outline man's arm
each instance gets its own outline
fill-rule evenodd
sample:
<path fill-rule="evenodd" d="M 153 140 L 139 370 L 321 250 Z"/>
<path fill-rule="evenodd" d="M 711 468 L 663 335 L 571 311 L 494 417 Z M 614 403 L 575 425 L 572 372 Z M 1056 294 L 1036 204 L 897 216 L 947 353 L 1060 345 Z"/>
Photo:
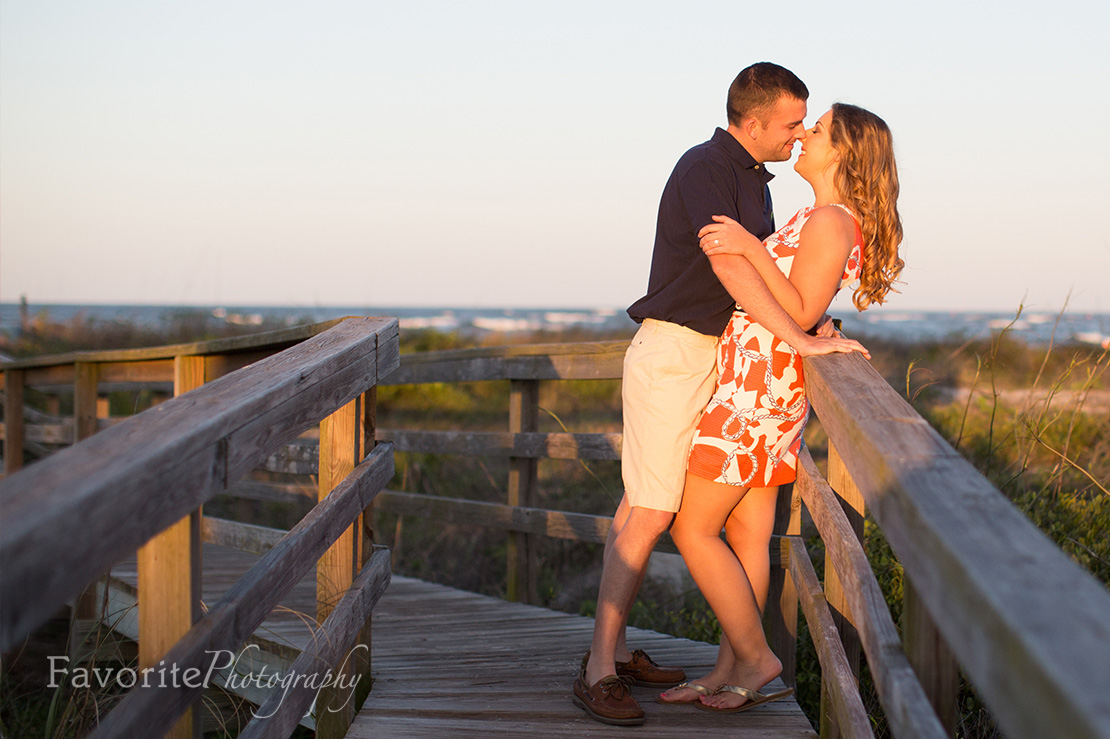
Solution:
<path fill-rule="evenodd" d="M 741 304 L 746 312 L 773 334 L 787 343 L 803 356 L 841 352 L 861 351 L 866 356 L 870 356 L 858 342 L 842 338 L 819 338 L 807 335 L 779 304 L 753 265 L 745 258 L 734 255 L 716 255 L 709 257 L 714 273 L 736 303 Z M 742 223 L 736 206 L 735 177 L 731 170 L 717 162 L 706 159 L 698 162 L 688 170 L 678 184 L 694 238 L 703 226 L 714 223 L 713 215 L 726 215 Z M 701 253 L 694 258 L 707 258 Z"/>
<path fill-rule="evenodd" d="M 806 334 L 773 297 L 771 292 L 754 267 L 746 258 L 734 255 L 723 254 L 709 257 L 714 272 L 728 292 L 750 316 L 776 336 L 791 346 L 802 356 L 858 351 L 870 358 L 869 352 L 857 341 L 841 337 L 817 337 Z"/>

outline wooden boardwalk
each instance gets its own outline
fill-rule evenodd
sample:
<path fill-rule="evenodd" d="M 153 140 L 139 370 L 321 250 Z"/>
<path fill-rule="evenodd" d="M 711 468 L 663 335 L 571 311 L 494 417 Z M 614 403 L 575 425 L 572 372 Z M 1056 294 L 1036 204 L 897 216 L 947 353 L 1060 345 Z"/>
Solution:
<path fill-rule="evenodd" d="M 457 736 L 461 737 L 650 737 L 676 739 L 705 736 L 754 737 L 816 737 L 795 701 L 782 701 L 735 715 L 715 715 L 689 707 L 653 703 L 657 691 L 636 687 L 633 693 L 647 711 L 647 723 L 636 728 L 604 726 L 586 717 L 570 700 L 571 686 L 592 631 L 592 619 L 480 595 L 396 575 L 373 612 L 373 689 L 347 735 L 353 739 Z M 255 635 L 255 642 L 266 652 L 261 661 L 274 667 L 288 663 L 312 638 L 311 622 L 298 615 L 314 609 L 313 581 L 305 579 Z M 684 665 L 692 677 L 709 668 L 715 658 L 716 646 L 632 628 L 628 638 L 634 648 L 645 648 L 659 663 Z M 204 545 L 204 602 L 212 603 L 257 557 L 211 545 Z M 134 612 L 126 603 L 135 586 L 134 564 L 125 563 L 113 568 L 111 590 L 115 614 Z M 121 619 L 117 628 L 126 634 L 130 630 Z"/>

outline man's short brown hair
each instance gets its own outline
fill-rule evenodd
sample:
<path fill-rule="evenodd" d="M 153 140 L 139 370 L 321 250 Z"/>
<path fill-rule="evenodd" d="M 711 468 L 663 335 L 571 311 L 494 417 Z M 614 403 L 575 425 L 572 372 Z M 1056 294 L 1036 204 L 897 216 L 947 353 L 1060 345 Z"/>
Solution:
<path fill-rule="evenodd" d="M 781 96 L 786 96 L 804 101 L 808 99 L 809 91 L 803 82 L 792 72 L 776 64 L 768 62 L 759 62 L 748 67 L 740 72 L 730 86 L 727 104 L 727 116 L 730 124 L 739 125 L 744 118 L 755 117 L 763 122 Z"/>

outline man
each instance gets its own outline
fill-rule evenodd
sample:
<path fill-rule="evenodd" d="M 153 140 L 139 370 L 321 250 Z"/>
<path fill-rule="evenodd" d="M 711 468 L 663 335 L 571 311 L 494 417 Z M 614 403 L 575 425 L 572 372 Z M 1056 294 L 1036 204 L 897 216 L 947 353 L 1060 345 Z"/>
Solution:
<path fill-rule="evenodd" d="M 625 642 L 625 624 L 645 573 L 651 551 L 679 508 L 691 439 L 698 417 L 711 397 L 716 380 L 716 343 L 738 302 L 755 319 L 804 355 L 863 350 L 857 342 L 841 338 L 818 338 L 806 335 L 779 305 L 747 259 L 730 255 L 706 257 L 699 247 L 698 232 L 717 215 L 729 215 L 762 240 L 775 230 L 765 161 L 788 161 L 795 141 L 803 135 L 808 89 L 791 71 L 765 61 L 744 69 L 728 90 L 728 130 L 717 129 L 711 139 L 683 154 L 672 173 L 661 199 L 647 294 L 628 309 L 630 317 L 642 324 L 625 357 L 623 383 L 624 430 L 622 460 L 625 494 L 618 508 L 606 543 L 593 640 L 573 689 L 573 701 L 597 721 L 621 725 L 642 724 L 644 715 L 624 681 L 655 687 L 669 687 L 686 679 L 682 669 L 659 667 L 641 649 L 630 653 Z"/>

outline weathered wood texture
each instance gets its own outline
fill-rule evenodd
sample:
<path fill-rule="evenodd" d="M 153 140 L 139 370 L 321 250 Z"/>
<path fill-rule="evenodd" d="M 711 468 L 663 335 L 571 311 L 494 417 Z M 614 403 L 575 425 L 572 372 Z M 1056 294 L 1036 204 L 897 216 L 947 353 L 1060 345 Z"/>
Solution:
<path fill-rule="evenodd" d="M 794 701 L 771 704 L 739 716 L 717 716 L 684 706 L 663 706 L 652 702 L 659 691 L 638 687 L 633 690 L 648 712 L 648 723 L 634 729 L 604 726 L 589 719 L 568 699 L 580 657 L 589 644 L 593 626 L 592 619 L 469 593 L 396 575 L 374 608 L 374 688 L 348 737 L 378 737 L 507 736 L 520 737 L 628 737 L 630 730 L 636 737 L 679 739 L 710 736 L 757 737 L 816 737 Z M 304 648 L 328 650 L 332 643 L 311 620 L 296 617 L 315 608 L 311 574 L 282 601 L 284 608 L 271 614 L 249 643 L 261 645 L 251 664 L 284 674 Z M 634 628 L 629 630 L 630 643 L 668 664 L 682 665 L 693 675 L 704 674 L 715 659 L 716 646 Z M 206 545 L 205 552 L 205 600 L 214 603 L 257 560 L 253 557 Z M 134 568 L 113 570 L 113 580 L 134 589 Z M 289 716 L 283 715 L 270 736 L 286 736 Z M 259 703 L 277 699 L 273 692 L 251 695 Z M 127 601 L 119 603 L 116 613 L 127 612 Z M 255 712 L 266 716 L 273 703 Z"/>
<path fill-rule="evenodd" d="M 621 453 L 621 433 L 538 433 L 435 431 L 421 431 L 384 429 L 378 431 L 378 439 L 394 442 L 397 451 L 478 456 L 509 456 L 522 458 L 579 459 L 619 460 Z"/>
<path fill-rule="evenodd" d="M 506 593 L 509 600 L 538 603 L 537 578 L 537 567 L 538 563 L 537 542 L 526 532 L 514 531 L 510 537 L 507 549 Z M 510 385 L 509 418 L 509 433 L 535 433 L 538 428 L 538 412 L 539 382 L 535 380 L 511 380 Z M 534 507 L 536 489 L 537 459 L 529 457 L 509 457 L 509 473 L 506 504 L 515 507 Z"/>
<path fill-rule="evenodd" d="M 319 500 L 323 501 L 332 494 L 360 460 L 362 438 L 360 396 L 346 404 L 320 422 Z M 355 512 L 351 523 L 327 550 L 316 565 L 317 577 L 316 619 L 323 624 L 353 584 L 359 566 L 355 523 L 361 515 L 363 506 Z M 318 739 L 339 739 L 353 720 L 355 711 L 353 696 L 346 696 L 342 690 L 327 685 L 318 692 L 317 731 Z M 351 676 L 349 663 L 328 665 L 343 678 Z"/>
<path fill-rule="evenodd" d="M 854 529 L 833 490 L 821 476 L 807 449 L 799 456 L 798 477 L 795 486 L 811 515 L 826 548 L 828 561 L 844 586 L 842 591 L 859 627 L 859 634 L 885 715 L 894 736 L 918 739 L 940 739 L 947 735 L 938 721 L 910 664 L 902 650 L 898 631 L 890 615 L 884 596 Z"/>
<path fill-rule="evenodd" d="M 901 620 L 904 648 L 923 688 L 947 733 L 951 736 L 955 731 L 958 717 L 959 667 L 957 662 L 917 594 L 910 578 L 906 575 L 903 579 L 903 607 Z"/>
<path fill-rule="evenodd" d="M 397 321 L 382 319 L 350 319 L 296 346 L 256 363 L 249 371 L 224 376 L 195 391 L 166 402 L 0 481 L 0 558 L 5 563 L 0 573 L 0 647 L 7 649 L 106 568 L 219 491 L 300 432 L 368 388 L 398 365 Z M 55 545 L 59 539 L 68 543 L 61 551 Z"/>
<path fill-rule="evenodd" d="M 388 490 L 382 493 L 376 501 L 378 509 L 401 515 L 411 515 L 447 523 L 478 526 L 511 531 L 522 531 L 560 538 L 599 543 L 604 542 L 611 524 L 610 517 L 511 506 L 502 504 Z"/>
<path fill-rule="evenodd" d="M 178 356 L 231 354 L 264 348 L 272 353 L 291 346 L 331 329 L 350 318 L 340 318 L 324 322 L 268 332 L 262 332 L 236 337 L 172 345 L 126 349 L 76 352 L 27 358 L 3 363 L 3 369 L 32 368 L 62 368 L 79 363 L 144 362 L 161 359 L 170 362 L 161 366 L 171 371 L 168 376 L 172 378 L 172 359 Z M 395 321 L 395 319 L 374 319 L 356 318 L 356 320 Z"/>
<path fill-rule="evenodd" d="M 1110 730 L 1110 593 L 1062 552 L 950 446 L 858 354 L 806 359 L 806 381 L 812 403 L 876 520 L 944 638 L 1008 737 L 1106 737 Z"/>
<path fill-rule="evenodd" d="M 153 668 L 179 639 L 183 637 L 200 617 L 201 579 L 201 548 L 200 525 L 201 511 L 197 509 L 157 534 L 139 548 L 137 555 L 139 612 L 139 669 Z M 182 356 L 174 359 L 174 395 L 179 396 L 204 385 L 204 357 Z M 199 739 L 201 732 L 201 719 L 195 706 L 186 712 L 166 736 L 175 739 Z"/>
<path fill-rule="evenodd" d="M 826 547 L 823 589 L 847 660 L 853 675 L 858 677 L 860 670 L 860 642 L 855 615 L 851 609 L 842 583 Z M 847 471 L 838 453 L 836 444 L 831 439 L 828 446 L 827 475 L 828 483 L 845 514 L 857 541 L 863 542 L 865 511 L 865 505 L 862 497 Z M 828 681 L 822 681 L 822 710 L 819 730 L 823 739 L 837 739 L 841 735 L 836 714 L 831 709 L 835 704 L 832 696 L 827 695 L 833 684 Z"/>
<path fill-rule="evenodd" d="M 786 685 L 796 688 L 796 652 L 798 621 L 798 597 L 788 558 L 772 555 L 770 562 L 768 597 L 764 608 L 763 623 L 768 644 L 782 662 L 782 678 Z M 801 497 L 792 484 L 780 487 L 777 498 L 773 535 L 777 537 L 799 535 L 801 531 Z"/>
<path fill-rule="evenodd" d="M 785 537 L 781 543 L 787 547 L 791 572 L 821 666 L 821 682 L 830 686 L 822 695 L 828 695 L 831 706 L 822 705 L 822 714 L 827 710 L 834 716 L 840 735 L 856 739 L 873 736 L 869 716 L 860 699 L 857 678 L 844 651 L 839 632 L 823 595 L 822 589 L 801 537 Z"/>
<path fill-rule="evenodd" d="M 204 542 L 248 553 L 261 555 L 273 548 L 285 535 L 287 531 L 205 516 L 201 520 L 201 537 Z"/>
<path fill-rule="evenodd" d="M 571 703 L 570 695 L 581 657 L 590 643 L 594 620 L 396 576 L 374 610 L 374 687 L 348 734 L 349 739 L 425 737 L 546 737 L 550 739 L 580 739 L 584 737 L 699 739 L 712 736 L 781 738 L 817 736 L 793 700 L 772 703 L 739 715 L 716 715 L 684 705 L 661 705 L 653 702 L 660 690 L 637 687 L 632 691 L 647 713 L 647 723 L 634 728 L 599 725 Z M 628 637 L 631 648 L 644 648 L 661 664 L 682 665 L 692 677 L 705 674 L 715 661 L 717 646 L 630 627 Z M 776 680 L 768 688 L 782 690 L 783 682 Z"/>
<path fill-rule="evenodd" d="M 314 641 L 306 647 L 284 675 L 291 685 L 289 690 L 276 691 L 255 713 L 266 720 L 254 719 L 239 735 L 240 739 L 276 739 L 289 736 L 318 695 L 309 679 L 344 664 L 354 656 L 349 648 L 370 616 L 372 609 L 385 591 L 391 579 L 391 563 L 388 549 L 382 548 L 371 555 L 363 569 L 324 622 Z M 336 692 L 342 706 L 354 706 L 354 687 Z M 318 701 L 316 723 L 319 733 L 326 724 L 320 712 L 336 711 Z M 370 677 L 362 676 L 368 683 Z"/>
<path fill-rule="evenodd" d="M 393 473 L 392 448 L 382 444 L 283 538 L 252 567 L 166 655 L 166 662 L 182 670 L 197 669 L 204 671 L 210 666 L 211 654 L 223 650 L 234 651 L 254 632 L 284 595 L 307 573 L 369 503 Z M 200 695 L 202 687 L 183 683 L 149 688 L 141 684 L 128 693 L 91 736 L 97 739 L 124 737 L 147 737 L 166 730 Z"/>
<path fill-rule="evenodd" d="M 400 369 L 380 383 L 384 385 L 514 379 L 528 380 L 581 379 L 620 379 L 622 375 L 623 357 L 628 345 L 627 341 L 569 344 L 539 344 L 420 353 L 403 355 Z"/>
<path fill-rule="evenodd" d="M 4 460 L 5 474 L 10 475 L 23 467 L 24 426 L 24 384 L 25 374 L 23 370 L 8 370 L 4 372 Z"/>

